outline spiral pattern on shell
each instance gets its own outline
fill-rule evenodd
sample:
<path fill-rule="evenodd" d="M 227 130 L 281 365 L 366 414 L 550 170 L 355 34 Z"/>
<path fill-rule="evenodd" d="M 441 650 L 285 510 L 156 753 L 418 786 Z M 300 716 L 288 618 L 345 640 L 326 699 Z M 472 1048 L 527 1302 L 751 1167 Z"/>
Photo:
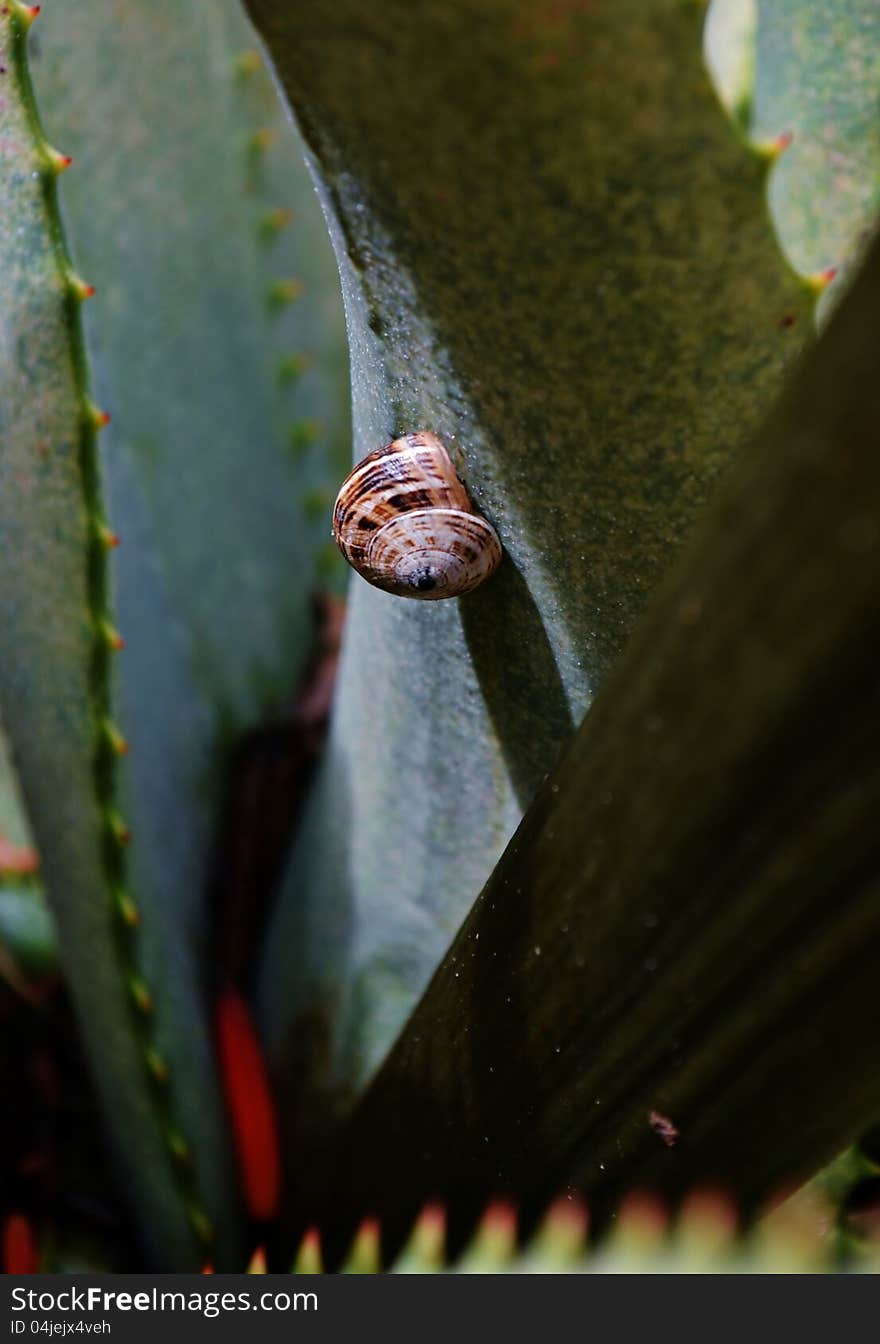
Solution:
<path fill-rule="evenodd" d="M 464 487 L 442 442 L 427 431 L 408 434 L 371 453 L 354 468 L 341 486 L 334 509 L 333 534 L 345 558 L 370 584 L 396 595 L 428 600 L 459 596 L 482 583 L 497 569 L 502 554 L 500 542 L 492 526 L 473 510 Z"/>

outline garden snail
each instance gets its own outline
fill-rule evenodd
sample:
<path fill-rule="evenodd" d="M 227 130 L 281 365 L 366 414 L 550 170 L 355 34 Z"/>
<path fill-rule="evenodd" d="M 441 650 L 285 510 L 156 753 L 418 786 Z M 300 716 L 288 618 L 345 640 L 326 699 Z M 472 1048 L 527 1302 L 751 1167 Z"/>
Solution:
<path fill-rule="evenodd" d="M 465 490 L 442 443 L 429 431 L 407 434 L 364 458 L 342 483 L 334 508 L 333 534 L 346 560 L 371 584 L 396 595 L 429 600 L 458 596 L 471 590 L 491 576 L 501 561 L 501 546 L 494 528 L 473 510 Z"/>

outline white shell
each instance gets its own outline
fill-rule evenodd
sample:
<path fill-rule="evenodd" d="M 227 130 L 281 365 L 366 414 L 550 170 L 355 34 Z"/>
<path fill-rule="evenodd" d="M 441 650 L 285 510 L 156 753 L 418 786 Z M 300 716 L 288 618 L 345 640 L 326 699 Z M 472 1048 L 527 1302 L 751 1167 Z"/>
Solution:
<path fill-rule="evenodd" d="M 334 510 L 333 533 L 345 558 L 371 584 L 396 595 L 428 600 L 462 595 L 486 580 L 497 568 L 503 552 L 493 527 L 474 511 L 443 444 L 430 432 L 411 433 L 372 453 L 354 468 L 341 486 Z"/>

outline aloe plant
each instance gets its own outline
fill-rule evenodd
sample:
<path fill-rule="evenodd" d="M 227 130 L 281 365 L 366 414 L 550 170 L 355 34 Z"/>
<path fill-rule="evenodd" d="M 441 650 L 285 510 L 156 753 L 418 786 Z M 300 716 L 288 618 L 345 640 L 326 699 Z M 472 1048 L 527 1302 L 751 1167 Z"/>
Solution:
<path fill-rule="evenodd" d="M 335 726 L 321 785 L 290 862 L 289 897 L 281 899 L 266 964 L 263 1003 L 268 1038 L 303 1095 L 300 1048 L 315 1017 L 331 1016 L 329 1084 L 342 1092 L 361 1086 L 380 1061 L 528 804 L 617 656 L 649 592 L 801 336 L 778 325 L 784 313 L 806 318 L 811 298 L 782 265 L 760 207 L 764 168 L 744 156 L 724 124 L 701 62 L 694 16 L 662 3 L 646 22 L 642 6 L 617 5 L 608 16 L 585 19 L 576 9 L 546 23 L 518 5 L 491 7 L 472 33 L 470 13 L 432 5 L 362 26 L 343 5 L 331 16 L 254 4 L 323 174 L 351 316 L 355 456 L 405 426 L 426 426 L 458 447 L 472 493 L 501 531 L 510 562 L 494 583 L 455 608 L 415 610 L 357 586 L 353 591 Z M 396 101 L 373 97 L 388 58 L 397 69 L 420 71 L 419 115 L 402 130 Z M 457 52 L 446 65 L 426 56 L 438 48 Z M 612 76 L 616 62 L 643 73 Z"/>
<path fill-rule="evenodd" d="M 224 768 L 237 734 L 294 689 L 307 643 L 309 585 L 319 547 L 317 523 L 295 514 L 322 471 L 334 476 L 332 442 L 346 416 L 330 364 L 289 387 L 290 353 L 305 357 L 300 324 L 273 310 L 273 285 L 293 249 L 268 248 L 265 216 L 294 200 L 305 249 L 312 247 L 317 211 L 298 147 L 286 130 L 264 73 L 242 71 L 240 56 L 251 36 L 233 7 L 219 4 L 194 19 L 132 3 L 123 27 L 131 45 L 121 45 L 100 14 L 60 13 L 36 63 L 66 127 L 76 123 L 86 143 L 73 144 L 80 181 L 93 165 L 85 197 L 71 191 L 63 202 L 73 225 L 87 207 L 81 260 L 107 295 L 100 332 L 92 337 L 97 383 L 116 414 L 102 476 L 115 531 L 105 525 L 93 438 L 102 417 L 93 412 L 77 309 L 90 286 L 75 280 L 62 247 L 52 182 L 30 172 L 47 154 L 24 67 L 25 10 L 7 14 L 16 156 L 9 156 L 9 193 L 23 179 L 30 183 L 25 246 L 42 248 L 44 271 L 27 270 L 58 386 L 39 379 L 39 399 L 21 385 L 41 372 L 9 363 L 5 403 L 21 420 L 4 433 L 4 554 L 21 558 L 20 582 L 29 587 L 28 566 L 44 569 L 50 618 L 32 608 L 32 634 L 22 625 L 4 675 L 35 687 L 29 702 L 12 692 L 9 726 L 33 814 L 34 777 L 68 773 L 70 816 L 52 812 L 51 835 L 34 824 L 74 991 L 116 1131 L 128 1136 L 147 1227 L 173 1259 L 200 1260 L 213 1223 L 235 1261 L 237 1213 L 198 958 L 206 940 L 207 863 Z M 187 21 L 203 53 L 202 102 L 190 129 L 155 115 L 152 140 L 145 140 L 143 106 L 129 101 L 133 78 L 160 99 Z M 69 443 L 53 503 L 68 534 L 49 563 L 40 553 L 47 540 L 16 497 L 22 461 L 31 462 L 35 434 Z M 303 299 L 321 355 L 332 353 L 337 309 L 321 291 Z M 325 462 L 302 449 L 304 431 L 321 401 L 327 406 Z M 168 306 L 184 295 L 190 273 L 193 323 L 168 340 Z M 209 250 L 202 241 L 218 209 L 234 227 Z M 98 169 L 119 213 L 91 210 Z M 272 192 L 284 170 L 271 157 L 285 157 L 296 178 L 280 201 Z M 15 312 L 31 350 L 36 346 L 30 311 Z M 170 217 L 181 247 L 156 246 Z M 109 554 L 116 554 L 112 620 L 107 599 Z M 111 689 L 110 650 L 122 642 L 125 652 Z M 11 585 L 4 590 L 4 628 L 19 595 Z M 187 395 L 200 386 L 216 389 L 211 400 Z M 102 283 L 102 256 L 118 259 Z M 222 330 L 226 348 L 203 334 Z M 58 658 L 66 640 L 77 657 Z M 31 502 L 46 509 L 46 487 Z"/>
<path fill-rule="evenodd" d="M 192 6 L 124 0 L 112 26 L 99 6 L 45 9 L 10 3 L 0 14 L 0 287 L 0 709 L 12 752 L 0 765 L 0 834 L 41 868 L 9 888 L 58 948 L 111 1144 L 149 1262 L 167 1268 L 243 1266 L 258 1222 L 269 1222 L 271 1255 L 287 1268 L 306 1224 L 318 1220 L 329 1264 L 342 1264 L 361 1215 L 379 1215 L 390 1262 L 429 1197 L 444 1199 L 454 1262 L 488 1200 L 512 1196 L 527 1232 L 567 1186 L 586 1194 L 600 1226 L 627 1191 L 646 1181 L 676 1197 L 703 1180 L 720 1181 L 749 1218 L 772 1192 L 810 1176 L 880 1115 L 880 1085 L 869 1022 L 879 930 L 873 846 L 864 824 L 876 774 L 870 684 L 875 609 L 876 255 L 864 257 L 879 194 L 876 5 L 713 3 L 702 39 L 702 7 L 673 0 L 540 8 L 515 0 L 376 4 L 247 0 L 256 34 L 232 0 Z M 311 777 L 334 660 L 330 610 L 316 650 L 311 598 L 342 587 L 327 537 L 333 491 L 348 461 L 414 428 L 439 434 L 507 553 L 495 579 L 458 602 L 407 603 L 352 580 L 332 725 L 317 778 Z M 296 822 L 260 956 L 250 959 L 240 908 L 261 900 L 288 819 Z M 306 154 L 256 49 L 260 40 L 293 107 Z M 275 1116 L 247 999 L 256 1013 L 277 1103 Z M 276 1126 L 288 1182 L 279 1214 Z M 840 299 L 818 343 L 812 316 Z"/>
<path fill-rule="evenodd" d="M 876 126 L 875 97 L 880 75 L 880 19 L 874 6 L 784 0 L 777 4 L 748 0 L 714 0 L 708 12 L 705 34 L 706 56 L 723 103 L 753 145 L 774 156 L 768 187 L 768 202 L 779 241 L 790 264 L 824 291 L 823 280 L 835 281 L 820 298 L 819 312 L 822 317 L 839 295 L 871 235 L 880 205 L 880 136 Z"/>

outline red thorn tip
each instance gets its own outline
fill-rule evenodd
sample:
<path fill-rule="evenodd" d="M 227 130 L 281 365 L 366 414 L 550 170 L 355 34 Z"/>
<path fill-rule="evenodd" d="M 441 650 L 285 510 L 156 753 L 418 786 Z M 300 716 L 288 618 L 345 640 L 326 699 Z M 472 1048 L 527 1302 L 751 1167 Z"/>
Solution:
<path fill-rule="evenodd" d="M 294 302 L 302 296 L 304 289 L 302 282 L 296 278 L 276 280 L 270 287 L 269 296 L 272 303 L 276 305 L 281 305 Z"/>
<path fill-rule="evenodd" d="M 108 826 L 119 843 L 124 844 L 128 844 L 131 838 L 131 833 L 124 821 L 118 814 L 111 813 L 108 818 Z"/>
<path fill-rule="evenodd" d="M 585 1235 L 588 1227 L 588 1215 L 586 1206 L 578 1196 L 567 1197 L 563 1196 L 556 1200 L 550 1207 L 547 1214 L 547 1223 L 551 1230 L 575 1234 Z"/>
<path fill-rule="evenodd" d="M 128 753 L 129 748 L 126 740 L 120 731 L 112 721 L 106 720 L 104 726 L 105 736 L 114 752 L 119 755 L 124 755 Z"/>
<path fill-rule="evenodd" d="M 136 927 L 140 922 L 140 915 L 139 911 L 130 897 L 126 893 L 121 893 L 118 899 L 119 910 L 122 918 L 129 927 Z"/>
<path fill-rule="evenodd" d="M 163 1083 L 167 1081 L 168 1077 L 168 1068 L 163 1058 L 153 1051 L 147 1056 L 148 1067 L 156 1080 Z"/>
<path fill-rule="evenodd" d="M 248 1269 L 248 1274 L 265 1274 L 267 1270 L 266 1252 L 264 1246 L 258 1246 L 254 1252 L 249 1264 Z"/>
<path fill-rule="evenodd" d="M 444 1205 L 437 1203 L 432 1203 L 425 1206 L 418 1218 L 419 1227 L 429 1232 L 441 1232 L 445 1230 L 446 1217 Z"/>
<path fill-rule="evenodd" d="M 316 1226 L 309 1226 L 302 1237 L 296 1254 L 292 1271 L 310 1274 L 322 1272 L 322 1256 L 320 1236 Z"/>
<path fill-rule="evenodd" d="M 120 539 L 117 533 L 108 530 L 104 535 L 104 540 L 108 549 L 114 549 L 118 547 L 120 543 Z"/>
<path fill-rule="evenodd" d="M 125 640 L 121 635 L 109 621 L 104 621 L 101 628 L 104 638 L 109 648 L 115 652 L 122 651 L 125 647 Z"/>
<path fill-rule="evenodd" d="M 41 10 L 41 5 L 31 5 L 26 7 L 31 17 L 31 19 L 35 19 L 39 14 Z"/>
<path fill-rule="evenodd" d="M 59 154 L 56 160 L 59 170 L 59 171 L 63 171 L 70 167 L 73 161 L 72 156 Z"/>
<path fill-rule="evenodd" d="M 264 228 L 268 231 L 279 231 L 287 227 L 292 223 L 293 217 L 293 213 L 292 209 L 285 207 L 276 207 L 269 211 L 265 216 L 263 222 Z"/>
<path fill-rule="evenodd" d="M 788 131 L 781 134 L 776 138 L 775 143 L 777 150 L 781 152 L 786 149 L 791 145 L 793 138 L 793 133 Z"/>
<path fill-rule="evenodd" d="M 143 1012 L 147 1013 L 152 1011 L 153 1003 L 152 997 L 143 982 L 136 979 L 130 985 L 130 991 L 137 1007 Z"/>
<path fill-rule="evenodd" d="M 830 267 L 805 276 L 806 283 L 808 284 L 815 294 L 820 295 L 828 288 L 838 275 L 838 267 Z"/>
<path fill-rule="evenodd" d="M 685 1225 L 698 1224 L 702 1227 L 708 1227 L 720 1234 L 731 1237 L 735 1234 L 738 1224 L 738 1218 L 735 1204 L 726 1192 L 709 1188 L 695 1190 L 685 1199 L 680 1212 L 680 1221 Z"/>
<path fill-rule="evenodd" d="M 504 1201 L 496 1201 L 489 1206 L 483 1218 L 482 1229 L 497 1234 L 514 1235 L 516 1230 L 517 1212 L 513 1205 Z"/>
<path fill-rule="evenodd" d="M 81 291 L 83 298 L 89 298 L 94 297 L 96 290 L 95 286 L 92 284 L 84 284 Z"/>
<path fill-rule="evenodd" d="M 96 421 L 99 428 L 106 427 L 111 421 L 111 415 L 105 411 L 99 411 L 96 416 Z"/>
<path fill-rule="evenodd" d="M 617 1222 L 620 1233 L 636 1231 L 655 1237 L 662 1236 L 668 1225 L 668 1213 L 662 1201 L 650 1192 L 636 1191 L 626 1196 L 619 1207 Z"/>
<path fill-rule="evenodd" d="M 277 133 L 275 129 L 271 127 L 257 129 L 252 136 L 251 144 L 255 151 L 264 151 L 274 144 L 277 137 Z"/>
<path fill-rule="evenodd" d="M 368 1216 L 363 1219 L 358 1228 L 353 1241 L 350 1252 L 350 1261 L 353 1266 L 360 1266 L 358 1272 L 369 1272 L 373 1266 L 378 1266 L 380 1255 L 380 1224 L 378 1218 L 372 1216 Z"/>

